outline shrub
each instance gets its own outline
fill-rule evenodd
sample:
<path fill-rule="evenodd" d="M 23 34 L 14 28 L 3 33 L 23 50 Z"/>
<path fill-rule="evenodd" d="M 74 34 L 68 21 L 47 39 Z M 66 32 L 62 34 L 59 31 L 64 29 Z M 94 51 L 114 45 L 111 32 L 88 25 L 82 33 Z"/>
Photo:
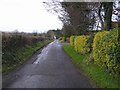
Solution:
<path fill-rule="evenodd" d="M 77 53 L 78 51 L 78 41 L 77 43 L 78 39 L 78 37 L 77 35 L 74 41 L 74 48 Z"/>
<path fill-rule="evenodd" d="M 75 36 L 71 36 L 70 39 L 70 44 L 73 48 L 74 46 L 74 42 Z"/>
<path fill-rule="evenodd" d="M 18 50 L 27 46 L 31 46 L 37 43 L 37 42 L 44 41 L 42 37 L 38 36 L 39 37 L 35 36 L 24 35 L 20 34 L 22 35 L 16 35 L 15 33 L 15 35 L 11 33 L 10 35 L 3 34 L 2 37 L 2 64 L 9 64 L 11 62 L 16 62 L 17 61 L 15 57 L 16 57 L 16 53 Z"/>
<path fill-rule="evenodd" d="M 96 63 L 101 66 L 107 69 L 107 71 L 111 72 L 112 73 L 120 73 L 120 59 L 119 61 L 120 55 L 120 43 L 118 41 L 118 29 L 112 29 L 114 30 L 110 30 L 108 33 L 108 31 L 98 32 L 95 36 L 93 46 L 93 55 L 95 62 Z"/>
<path fill-rule="evenodd" d="M 102 57 L 105 53 L 100 49 L 103 47 L 102 44 L 103 43 L 102 40 L 103 37 L 109 33 L 106 31 L 102 31 L 104 32 L 100 32 L 96 33 L 96 34 L 93 41 L 93 56 L 96 62 L 94 63 L 102 64 L 103 62 Z"/>
<path fill-rule="evenodd" d="M 61 43 L 65 42 L 65 37 L 60 37 L 59 40 Z"/>
<path fill-rule="evenodd" d="M 89 40 L 90 36 L 87 36 L 83 35 L 81 36 L 77 36 L 75 39 L 75 50 L 80 53 L 83 54 L 85 54 L 89 52 L 90 51 L 89 44 Z"/>

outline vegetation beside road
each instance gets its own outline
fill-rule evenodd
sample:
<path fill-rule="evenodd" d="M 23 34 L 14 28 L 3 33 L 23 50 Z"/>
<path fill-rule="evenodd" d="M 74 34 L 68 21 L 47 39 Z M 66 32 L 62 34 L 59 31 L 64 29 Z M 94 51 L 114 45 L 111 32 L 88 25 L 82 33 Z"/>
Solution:
<path fill-rule="evenodd" d="M 52 41 L 50 40 L 48 40 L 40 36 L 28 35 L 24 35 L 17 33 L 19 34 L 11 34 L 8 36 L 9 35 L 4 35 L 3 33 L 2 39 L 3 37 L 2 44 L 3 42 L 2 53 L 2 71 L 3 73 L 7 73 L 15 69 L 21 65 L 27 60 L 39 49 L 43 47 L 49 43 L 50 42 Z"/>
<path fill-rule="evenodd" d="M 83 55 L 76 52 L 73 47 L 69 44 L 65 44 L 63 47 L 65 51 L 72 59 L 73 63 L 81 69 L 82 69 L 83 72 L 91 79 L 93 83 L 97 85 L 98 87 L 103 88 L 120 88 L 120 78 L 116 76 L 114 76 L 106 72 L 105 72 L 103 68 L 101 68 L 93 63 L 88 64 L 87 61 L 88 63 L 88 59 L 90 55 L 90 54 Z"/>
<path fill-rule="evenodd" d="M 99 32 L 98 32 L 93 35 L 82 35 L 73 37 L 72 35 L 70 38 L 70 42 L 71 46 L 73 46 L 76 52 L 80 53 L 81 54 L 86 54 L 91 53 L 90 58 L 88 61 L 89 63 L 92 62 L 103 68 L 108 72 L 111 74 L 118 75 L 120 75 L 120 59 L 119 61 L 120 55 L 120 44 L 118 39 L 119 37 L 118 33 L 119 29 L 120 28 L 115 28 L 117 29 L 112 29 L 109 31 L 104 31 L 106 30 Z"/>

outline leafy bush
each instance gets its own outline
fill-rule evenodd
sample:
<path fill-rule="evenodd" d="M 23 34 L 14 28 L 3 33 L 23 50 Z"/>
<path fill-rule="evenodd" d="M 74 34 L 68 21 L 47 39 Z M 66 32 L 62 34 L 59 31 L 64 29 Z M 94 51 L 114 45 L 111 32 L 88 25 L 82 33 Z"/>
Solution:
<path fill-rule="evenodd" d="M 59 40 L 61 43 L 65 42 L 65 38 L 64 40 L 65 37 L 60 37 Z"/>
<path fill-rule="evenodd" d="M 26 33 L 25 35 L 20 33 L 17 34 L 11 33 L 9 35 L 5 33 L 3 33 L 2 36 L 2 72 L 5 73 L 15 69 L 18 66 L 22 64 L 37 50 L 52 41 L 50 40 L 46 40 L 46 38 L 39 36 L 35 36 L 32 34 L 28 34 Z"/>
<path fill-rule="evenodd" d="M 74 44 L 75 36 L 71 36 L 70 39 L 70 44 L 73 48 L 74 46 Z"/>
<path fill-rule="evenodd" d="M 88 41 L 89 43 L 89 40 L 90 36 L 87 36 L 84 35 L 80 36 L 76 36 L 75 41 L 75 47 L 74 47 L 76 51 L 82 54 L 85 54 L 89 52 L 90 50 L 89 45 Z"/>
<path fill-rule="evenodd" d="M 59 40 L 61 43 L 66 42 L 70 43 L 68 42 L 70 42 L 69 37 L 63 36 L 65 37 L 60 37 Z"/>
<path fill-rule="evenodd" d="M 9 64 L 10 62 L 14 63 L 12 62 L 17 62 L 16 57 L 15 59 L 16 55 L 16 52 L 20 49 L 30 45 L 31 46 L 37 43 L 37 42 L 44 41 L 43 38 L 42 38 L 38 36 L 39 37 L 35 36 L 30 35 L 32 36 L 26 35 L 27 36 L 23 35 L 19 35 L 15 34 L 16 35 L 12 34 L 8 35 L 3 34 L 2 37 L 2 64 Z"/>
<path fill-rule="evenodd" d="M 96 33 L 95 38 L 94 36 L 93 47 L 93 56 L 96 62 L 94 63 L 102 64 L 103 62 L 103 58 L 102 57 L 105 53 L 100 49 L 104 46 L 102 46 L 103 41 L 102 43 L 102 38 L 110 32 L 107 31 L 102 31 L 104 32 L 100 32 Z"/>
<path fill-rule="evenodd" d="M 106 68 L 107 70 L 108 71 L 112 73 L 119 73 L 120 75 L 120 59 L 119 61 L 120 55 L 120 44 L 118 40 L 118 29 L 114 29 L 112 30 L 108 31 L 110 32 L 106 31 L 98 32 L 95 36 L 93 44 L 93 55 L 95 62 L 96 63 L 102 67 Z"/>

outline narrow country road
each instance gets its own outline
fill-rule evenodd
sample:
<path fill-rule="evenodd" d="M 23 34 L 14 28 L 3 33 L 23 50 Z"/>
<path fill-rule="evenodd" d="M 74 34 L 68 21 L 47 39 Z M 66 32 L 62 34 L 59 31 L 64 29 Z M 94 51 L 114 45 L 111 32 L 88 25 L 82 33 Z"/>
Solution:
<path fill-rule="evenodd" d="M 41 52 L 41 53 L 38 54 L 36 59 L 31 61 L 32 62 L 27 63 L 21 68 L 14 73 L 14 76 L 11 77 L 15 79 L 10 81 L 8 82 L 10 83 L 6 82 L 8 83 L 7 88 L 90 88 L 92 87 L 87 77 L 86 77 L 81 73 L 79 71 L 72 63 L 70 59 L 67 54 L 66 54 L 62 48 L 62 44 L 56 40 L 55 41 L 46 46 Z M 5 86 L 4 88 L 6 88 Z"/>

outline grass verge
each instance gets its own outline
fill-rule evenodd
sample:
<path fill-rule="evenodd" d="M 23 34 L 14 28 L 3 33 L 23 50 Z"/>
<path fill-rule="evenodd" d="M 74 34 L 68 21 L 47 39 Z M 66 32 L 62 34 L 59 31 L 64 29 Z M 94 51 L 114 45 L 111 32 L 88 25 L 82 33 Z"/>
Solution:
<path fill-rule="evenodd" d="M 51 42 L 50 40 L 48 41 L 42 41 L 37 43 L 33 45 L 29 45 L 28 47 L 28 45 L 24 47 L 15 49 L 16 50 L 10 51 L 12 52 L 7 51 L 4 57 L 5 57 L 5 59 L 6 63 L 4 64 L 2 64 L 2 73 L 8 73 L 13 70 L 14 70 L 21 65 L 26 61 L 38 50 L 46 45 Z"/>
<path fill-rule="evenodd" d="M 102 88 L 120 88 L 120 80 L 119 76 L 115 76 L 108 74 L 110 73 L 104 72 L 106 71 L 93 63 L 88 64 L 86 63 L 87 59 L 89 56 L 90 55 L 83 55 L 79 54 L 75 51 L 73 47 L 68 44 L 64 44 L 63 47 L 65 52 L 72 58 L 72 62 L 76 65 L 90 78 L 91 82 L 94 82 L 95 83 L 97 87 Z"/>

